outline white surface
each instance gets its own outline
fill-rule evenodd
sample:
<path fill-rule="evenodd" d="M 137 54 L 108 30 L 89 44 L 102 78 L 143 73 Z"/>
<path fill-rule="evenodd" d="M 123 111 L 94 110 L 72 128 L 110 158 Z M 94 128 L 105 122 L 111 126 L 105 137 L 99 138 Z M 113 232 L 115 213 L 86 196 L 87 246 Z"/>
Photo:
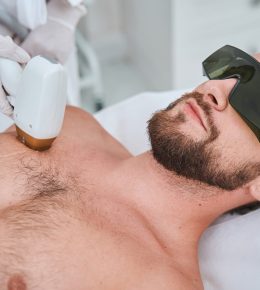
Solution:
<path fill-rule="evenodd" d="M 86 26 L 88 38 L 92 43 L 99 42 L 103 37 L 107 38 L 115 34 L 121 33 L 123 25 L 123 15 L 121 14 L 121 10 L 122 0 L 107 0 L 105 1 L 94 1 L 92 5 L 88 8 L 88 14 L 86 18 L 87 24 L 86 22 L 87 28 Z"/>
<path fill-rule="evenodd" d="M 205 287 L 205 290 L 260 290 L 260 233 L 259 229 L 260 221 L 260 209 L 242 216 L 237 216 L 209 228 L 204 234 L 200 243 L 200 263 L 201 271 Z"/>
<path fill-rule="evenodd" d="M 142 76 L 130 60 L 119 60 L 121 61 L 116 61 L 104 64 L 102 64 L 102 71 L 104 90 L 104 99 L 107 106 L 118 103 L 123 100 L 125 100 L 140 92 L 147 91 L 147 86 L 142 77 Z"/>
<path fill-rule="evenodd" d="M 172 0 L 172 46 L 173 44 L 172 65 L 173 70 L 172 77 L 172 81 L 174 88 L 178 88 L 196 85 L 203 81 L 201 62 L 209 55 L 222 46 L 228 44 L 236 46 L 250 53 L 253 53 L 260 49 L 259 40 L 258 42 L 260 32 L 259 23 L 260 6 L 259 2 L 251 0 L 220 0 L 216 1 L 198 0 L 194 1 L 186 0 Z"/>
<path fill-rule="evenodd" d="M 115 61 L 109 62 L 105 62 L 101 63 L 101 67 L 103 88 L 103 94 L 101 95 L 101 99 L 104 100 L 105 106 L 110 106 L 128 98 L 140 92 L 148 91 L 148 86 L 144 81 L 140 73 L 129 59 L 123 59 Z M 82 107 L 89 111 L 95 112 L 94 105 L 97 95 L 92 92 L 94 91 L 86 90 L 82 90 Z"/>
<path fill-rule="evenodd" d="M 129 51 L 131 55 L 131 58 L 142 74 L 146 82 L 150 85 L 149 88 L 155 90 L 165 90 L 172 89 L 172 65 L 171 60 L 174 47 L 171 36 L 172 26 L 172 19 L 171 10 L 172 0 L 155 1 L 153 0 L 127 0 L 123 1 L 125 28 L 127 38 L 129 46 Z"/>

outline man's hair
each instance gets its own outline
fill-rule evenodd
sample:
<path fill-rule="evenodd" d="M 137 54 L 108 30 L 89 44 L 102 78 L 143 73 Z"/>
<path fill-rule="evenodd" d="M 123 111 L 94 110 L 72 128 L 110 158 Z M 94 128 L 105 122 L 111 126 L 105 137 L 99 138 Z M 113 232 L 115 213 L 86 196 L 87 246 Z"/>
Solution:
<path fill-rule="evenodd" d="M 23 176 L 24 183 L 21 187 L 21 191 L 24 191 L 25 200 L 10 206 L 0 212 L 0 290 L 7 289 L 9 279 L 14 275 L 20 275 L 31 284 L 31 280 L 30 269 L 37 267 L 37 258 L 32 259 L 33 255 L 35 256 L 41 252 L 41 256 L 47 255 L 51 255 L 54 261 L 59 258 L 55 251 L 52 252 L 51 245 L 60 239 L 59 235 L 62 230 L 66 231 L 67 226 L 80 218 L 82 211 L 81 191 L 74 177 L 66 175 L 57 170 L 57 166 L 50 162 L 43 165 L 39 160 L 28 158 L 23 158 L 20 163 L 20 167 L 17 173 L 19 177 Z M 48 265 L 49 268 L 56 265 Z"/>
<path fill-rule="evenodd" d="M 227 213 L 234 215 L 235 214 L 240 215 L 244 215 L 252 211 L 254 211 L 260 208 L 260 201 L 254 201 L 256 202 L 252 202 L 248 204 L 241 206 L 240 206 L 229 211 Z"/>

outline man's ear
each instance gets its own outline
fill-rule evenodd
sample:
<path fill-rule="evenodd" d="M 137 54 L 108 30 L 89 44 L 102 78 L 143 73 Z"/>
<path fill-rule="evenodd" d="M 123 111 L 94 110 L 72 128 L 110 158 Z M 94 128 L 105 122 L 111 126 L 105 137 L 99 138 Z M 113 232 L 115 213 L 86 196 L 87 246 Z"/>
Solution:
<path fill-rule="evenodd" d="M 259 176 L 251 182 L 248 186 L 249 192 L 254 198 L 260 201 L 260 176 Z"/>

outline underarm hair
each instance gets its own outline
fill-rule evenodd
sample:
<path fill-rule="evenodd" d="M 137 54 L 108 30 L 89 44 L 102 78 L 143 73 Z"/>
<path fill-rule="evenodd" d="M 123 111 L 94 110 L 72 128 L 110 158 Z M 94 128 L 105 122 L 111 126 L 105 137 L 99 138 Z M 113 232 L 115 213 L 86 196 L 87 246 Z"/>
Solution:
<path fill-rule="evenodd" d="M 28 280 L 28 269 L 34 266 L 29 262 L 28 264 L 28 258 L 35 250 L 39 244 L 46 245 L 53 244 L 59 237 L 61 230 L 66 231 L 68 226 L 81 219 L 83 211 L 81 196 L 82 189 L 79 185 L 76 178 L 66 173 L 56 165 L 54 161 L 43 162 L 39 159 L 27 158 L 21 158 L 19 168 L 15 177 L 23 181 L 21 185 L 21 190 L 25 192 L 26 199 L 18 204 L 10 206 L 0 212 L 0 290 L 8 290 L 7 285 L 8 281 L 12 275 L 20 275 Z M 48 251 L 49 255 L 50 248 L 44 249 L 41 251 Z"/>

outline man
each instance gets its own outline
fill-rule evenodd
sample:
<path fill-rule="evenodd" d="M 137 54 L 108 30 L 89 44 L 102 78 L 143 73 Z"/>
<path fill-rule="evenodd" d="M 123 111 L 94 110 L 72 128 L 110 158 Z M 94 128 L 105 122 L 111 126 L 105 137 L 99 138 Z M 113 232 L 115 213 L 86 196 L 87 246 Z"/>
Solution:
<path fill-rule="evenodd" d="M 137 289 L 194 290 L 203 289 L 198 265 L 197 248 L 201 234 L 216 217 L 231 209 L 259 199 L 260 176 L 260 155 L 258 139 L 229 103 L 229 95 L 236 82 L 237 79 L 211 80 L 202 84 L 166 109 L 156 113 L 149 122 L 148 129 L 153 150 L 134 157 L 96 122 L 92 116 L 77 108 L 68 108 L 61 134 L 50 150 L 42 153 L 32 151 L 17 141 L 13 127 L 0 136 L 1 152 L 0 162 L 1 166 L 0 229 L 0 289 L 78 289 Z"/>

